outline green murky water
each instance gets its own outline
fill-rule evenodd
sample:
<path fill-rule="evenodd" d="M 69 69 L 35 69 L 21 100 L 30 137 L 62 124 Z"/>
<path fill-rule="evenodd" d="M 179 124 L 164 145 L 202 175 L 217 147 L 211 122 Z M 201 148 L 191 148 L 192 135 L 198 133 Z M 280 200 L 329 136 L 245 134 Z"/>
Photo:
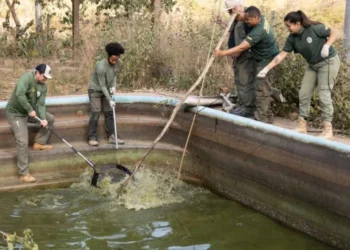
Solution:
<path fill-rule="evenodd" d="M 0 199 L 1 208 L 0 223 L 0 230 L 10 233 L 15 231 L 21 235 L 24 229 L 29 228 L 34 231 L 34 239 L 41 249 L 128 249 L 132 250 L 147 249 L 186 250 L 228 249 L 243 250 L 257 249 L 268 250 L 320 250 L 333 249 L 313 239 L 295 231 L 284 227 L 264 216 L 235 202 L 223 199 L 205 190 L 179 182 L 174 185 L 174 176 L 146 170 L 137 175 L 136 181 L 129 185 L 125 193 L 116 201 L 115 194 L 116 186 L 108 187 L 107 191 L 79 185 L 66 189 L 57 190 L 35 191 L 1 194 Z M 5 248 L 5 242 L 0 240 L 0 249 Z M 169 187 L 173 187 L 172 192 L 168 193 Z"/>

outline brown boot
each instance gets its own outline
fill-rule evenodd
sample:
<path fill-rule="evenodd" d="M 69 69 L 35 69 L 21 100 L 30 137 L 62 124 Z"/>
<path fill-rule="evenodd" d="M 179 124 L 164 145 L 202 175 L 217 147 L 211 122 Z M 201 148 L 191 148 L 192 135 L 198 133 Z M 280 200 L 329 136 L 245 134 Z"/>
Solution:
<path fill-rule="evenodd" d="M 296 128 L 292 130 L 294 130 L 296 132 L 303 133 L 307 133 L 307 122 L 303 117 L 299 116 L 298 119 L 298 124 Z"/>
<path fill-rule="evenodd" d="M 50 150 L 54 147 L 53 146 L 48 144 L 44 144 L 34 143 L 33 148 L 35 150 Z"/>
<path fill-rule="evenodd" d="M 318 137 L 326 139 L 332 139 L 333 137 L 333 131 L 331 122 L 324 122 L 324 127 L 321 134 Z"/>
<path fill-rule="evenodd" d="M 21 175 L 20 180 L 21 182 L 30 183 L 34 183 L 36 180 L 32 175 L 28 174 L 24 176 L 22 176 Z"/>

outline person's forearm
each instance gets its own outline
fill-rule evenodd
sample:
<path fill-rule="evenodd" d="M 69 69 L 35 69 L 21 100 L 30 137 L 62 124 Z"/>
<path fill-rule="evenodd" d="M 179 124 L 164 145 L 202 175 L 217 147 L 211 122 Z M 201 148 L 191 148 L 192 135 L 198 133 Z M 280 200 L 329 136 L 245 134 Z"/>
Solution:
<path fill-rule="evenodd" d="M 331 46 L 338 38 L 337 32 L 332 29 L 329 37 L 326 43 L 327 45 Z"/>
<path fill-rule="evenodd" d="M 113 82 L 113 86 L 111 87 L 114 87 L 116 90 L 117 82 L 117 78 L 115 75 Z"/>
<path fill-rule="evenodd" d="M 236 54 L 241 53 L 246 50 L 244 48 L 240 46 L 235 46 L 237 47 L 234 47 L 230 49 L 223 51 L 225 57 L 226 56 L 232 55 Z"/>
<path fill-rule="evenodd" d="M 45 101 L 46 97 L 46 93 L 43 93 L 39 98 L 37 102 L 37 109 L 39 118 L 44 119 L 42 120 L 46 120 L 46 106 Z"/>
<path fill-rule="evenodd" d="M 37 111 L 37 113 L 40 119 L 45 120 L 46 120 L 46 106 L 44 105 L 39 105 L 37 108 L 38 113 Z"/>
<path fill-rule="evenodd" d="M 16 93 L 17 99 L 20 104 L 27 112 L 28 113 L 29 113 L 34 110 L 33 108 L 28 101 L 24 93 L 23 94 L 21 93 Z"/>
<path fill-rule="evenodd" d="M 272 69 L 279 64 L 285 59 L 288 54 L 288 53 L 283 51 L 275 57 L 267 66 L 267 67 L 270 71 Z"/>
<path fill-rule="evenodd" d="M 109 91 L 106 86 L 107 85 L 103 85 L 102 87 L 101 85 L 101 89 L 105 97 L 108 101 L 111 101 L 112 100 L 111 95 L 109 92 Z"/>

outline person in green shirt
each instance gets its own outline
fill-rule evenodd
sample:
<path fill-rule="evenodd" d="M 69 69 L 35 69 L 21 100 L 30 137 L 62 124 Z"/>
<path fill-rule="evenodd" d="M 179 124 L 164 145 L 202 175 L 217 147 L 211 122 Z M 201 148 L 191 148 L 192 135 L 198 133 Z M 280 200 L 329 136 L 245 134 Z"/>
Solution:
<path fill-rule="evenodd" d="M 334 111 L 331 94 L 340 66 L 340 60 L 332 44 L 336 41 L 337 37 L 333 30 L 321 23 L 310 20 L 301 10 L 288 13 L 284 19 L 285 24 L 290 34 L 287 38 L 282 52 L 262 70 L 259 72 L 258 77 L 265 78 L 269 71 L 284 60 L 290 52 L 299 53 L 304 57 L 308 64 L 307 68 L 304 75 L 299 93 L 299 112 L 298 125 L 295 130 L 296 132 L 307 133 L 307 122 L 305 118 L 309 117 L 311 99 L 315 90 L 317 89 L 324 122 L 324 127 L 320 137 L 327 139 L 333 138 L 332 120 Z"/>
<path fill-rule="evenodd" d="M 250 49 L 252 52 L 254 60 L 254 72 L 258 72 L 264 68 L 279 52 L 275 36 L 264 16 L 262 16 L 259 9 L 254 6 L 250 6 L 245 11 L 245 21 L 252 29 L 248 34 L 244 41 L 232 48 L 224 51 L 222 50 L 215 50 L 215 56 L 221 56 L 238 55 L 245 51 Z M 254 113 L 255 119 L 266 123 L 273 123 L 273 114 L 270 108 L 270 98 L 271 88 L 274 77 L 274 71 L 270 71 L 265 78 L 259 78 L 255 77 L 254 81 L 255 91 L 255 101 L 256 109 Z"/>
<path fill-rule="evenodd" d="M 54 116 L 46 111 L 45 98 L 46 100 L 47 91 L 46 80 L 52 78 L 51 73 L 51 68 L 45 64 L 40 64 L 31 72 L 25 73 L 21 75 L 9 100 L 6 106 L 6 116 L 16 139 L 17 159 L 17 166 L 19 170 L 20 180 L 27 183 L 32 183 L 37 180 L 29 173 L 28 160 L 28 131 L 27 126 L 28 121 L 35 123 L 38 116 L 41 120 L 40 124 L 41 127 L 35 138 L 35 141 L 33 147 L 36 150 L 47 150 L 52 149 L 52 145 L 48 145 L 47 143 L 50 137 L 50 131 L 46 127 L 53 129 L 54 121 Z"/>
<path fill-rule="evenodd" d="M 108 143 L 115 144 L 114 130 L 113 107 L 115 107 L 115 103 L 112 98 L 115 93 L 116 88 L 117 74 L 120 62 L 119 59 L 120 55 L 124 54 L 124 48 L 118 43 L 108 43 L 105 48 L 108 57 L 97 62 L 94 71 L 88 84 L 88 94 L 90 103 L 91 113 L 88 129 L 88 144 L 92 146 L 98 146 L 99 144 L 97 138 L 97 129 L 100 112 L 103 104 L 104 117 L 105 119 L 105 128 L 108 139 Z M 125 142 L 119 138 L 117 138 L 118 144 L 122 144 Z"/>
<path fill-rule="evenodd" d="M 233 65 L 234 79 L 239 100 L 239 106 L 235 107 L 230 113 L 241 116 L 246 117 L 252 117 L 255 107 L 255 100 L 254 79 L 255 75 L 254 66 L 254 59 L 251 50 L 245 50 L 240 55 L 232 57 L 233 61 Z M 225 0 L 225 5 L 229 15 L 237 14 L 236 18 L 231 27 L 228 42 L 228 49 L 232 48 L 244 41 L 244 40 L 251 29 L 245 22 L 244 8 L 244 0 Z M 222 20 L 218 18 L 217 23 L 224 29 L 227 25 Z"/>

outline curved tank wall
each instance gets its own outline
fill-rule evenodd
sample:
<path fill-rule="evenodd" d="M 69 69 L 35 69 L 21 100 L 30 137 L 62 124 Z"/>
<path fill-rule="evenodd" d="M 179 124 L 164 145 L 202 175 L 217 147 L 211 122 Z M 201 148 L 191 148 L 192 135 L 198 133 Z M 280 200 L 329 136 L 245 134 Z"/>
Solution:
<path fill-rule="evenodd" d="M 187 152 L 183 173 L 183 178 L 199 185 L 203 185 L 221 195 L 240 202 L 282 222 L 286 225 L 302 231 L 327 243 L 343 249 L 350 249 L 350 199 L 349 195 L 350 181 L 350 147 L 343 144 L 293 132 L 289 130 L 232 115 L 209 108 L 200 107 Z M 48 110 L 55 115 L 56 132 L 93 160 L 97 164 L 103 164 L 108 161 L 121 161 L 125 164 L 133 164 L 141 158 L 147 148 L 158 135 L 168 120 L 174 106 L 179 101 L 175 98 L 124 94 L 126 95 L 114 97 L 117 103 L 116 111 L 118 128 L 118 133 L 127 142 L 117 151 L 105 142 L 103 127 L 103 115 L 101 114 L 99 128 L 101 146 L 97 148 L 87 146 L 86 139 L 89 110 L 87 96 L 76 96 L 54 97 L 47 99 Z M 86 164 L 57 138 L 52 138 L 55 149 L 49 152 L 30 151 L 31 170 L 40 177 L 38 183 L 32 186 L 42 188 L 61 186 L 66 186 L 75 181 Z M 186 112 L 180 111 L 169 130 L 149 158 L 150 163 L 159 161 L 166 162 L 169 167 L 178 167 L 183 147 L 196 109 L 193 108 Z M 0 183 L 0 190 L 18 190 L 29 187 L 18 182 L 15 166 L 15 151 L 14 140 L 6 120 L 4 109 L 6 102 L 0 102 L 0 156 L 3 173 Z M 30 142 L 38 128 L 34 125 L 30 125 Z"/>

